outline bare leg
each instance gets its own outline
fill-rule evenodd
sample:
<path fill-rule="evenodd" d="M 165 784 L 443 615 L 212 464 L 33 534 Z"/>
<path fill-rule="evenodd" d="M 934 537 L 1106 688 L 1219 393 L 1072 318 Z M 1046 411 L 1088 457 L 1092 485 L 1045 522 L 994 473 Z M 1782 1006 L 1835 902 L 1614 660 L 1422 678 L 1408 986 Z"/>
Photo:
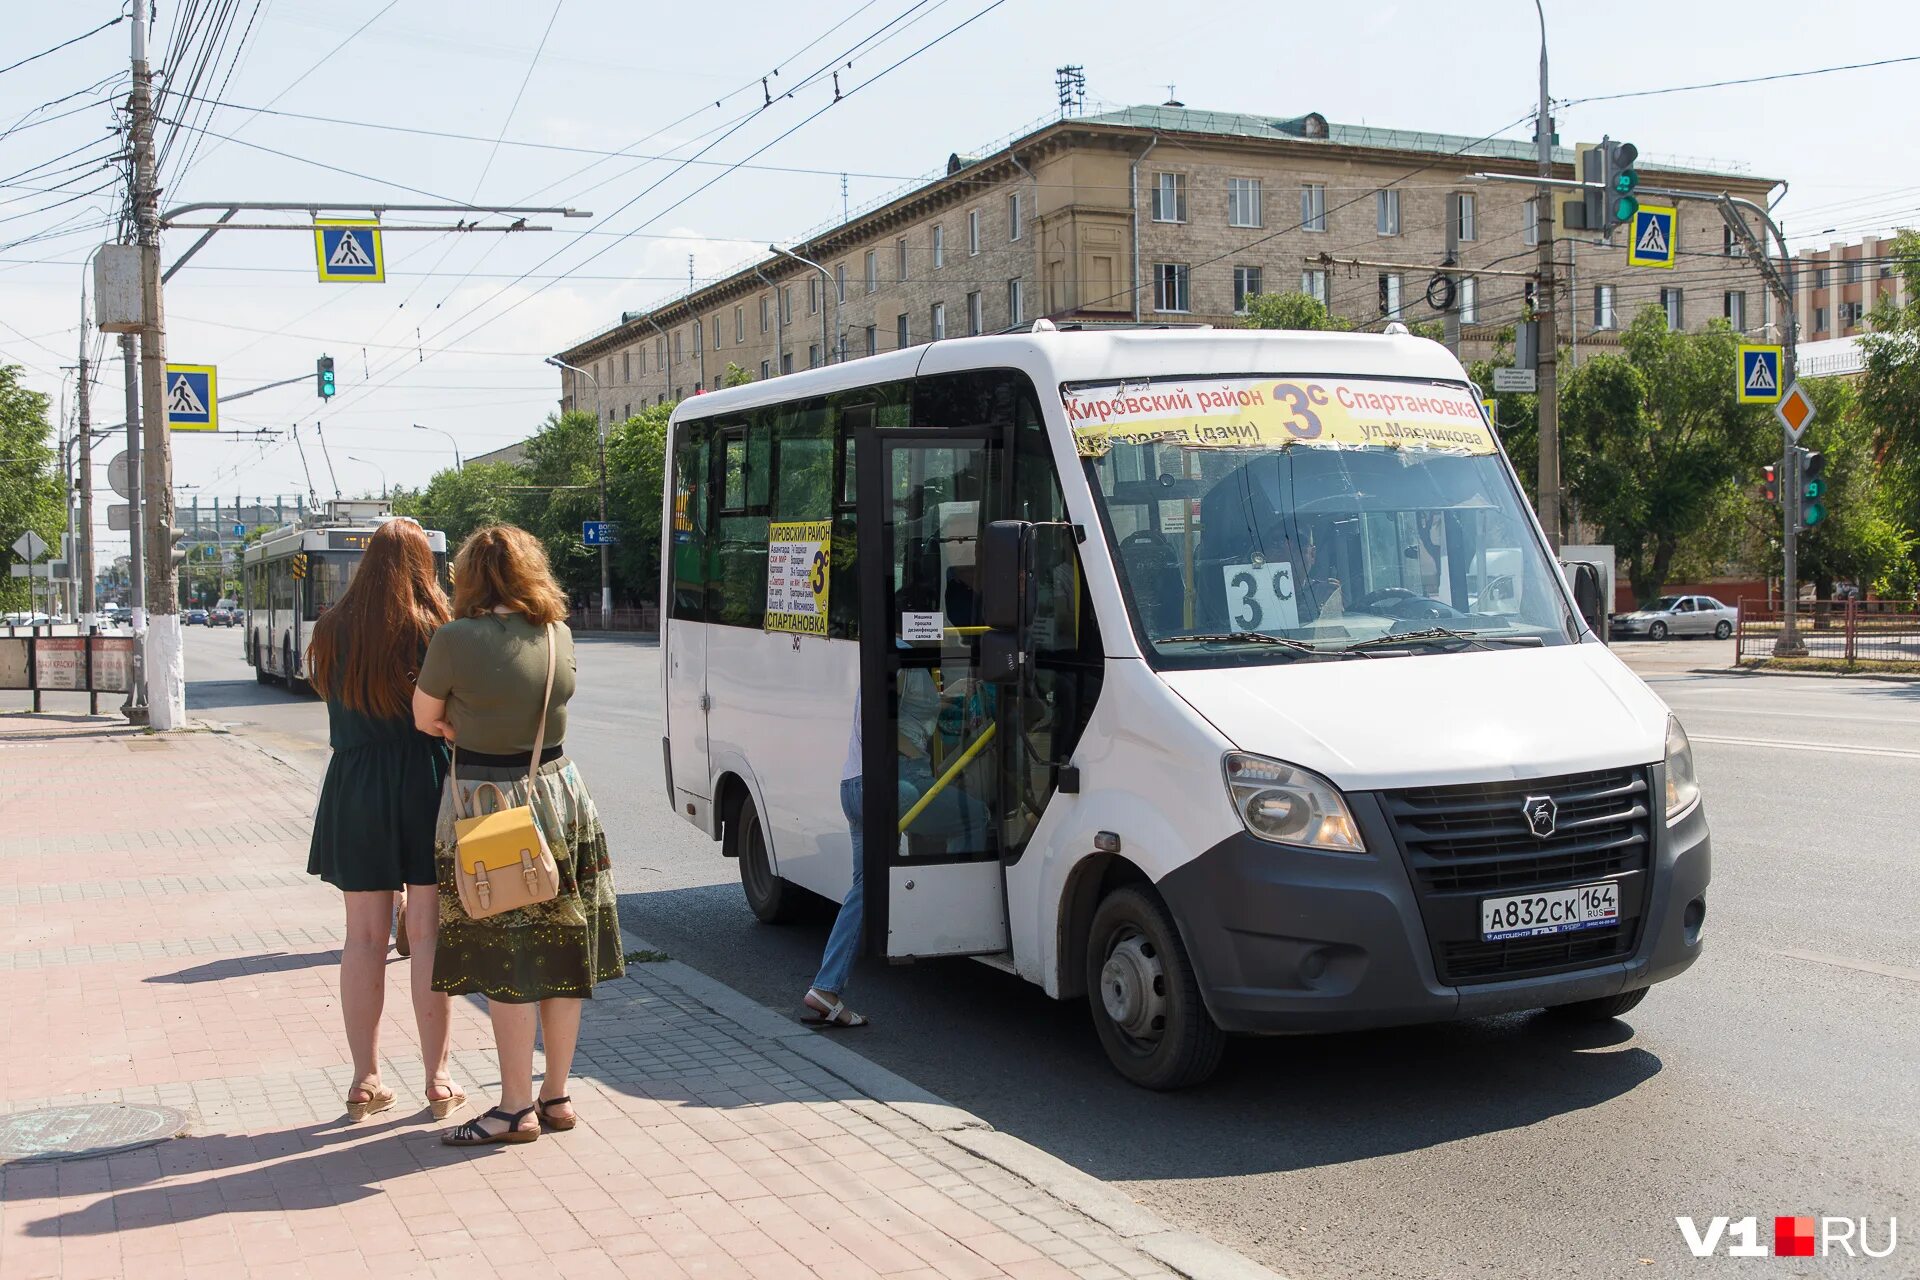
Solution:
<path fill-rule="evenodd" d="M 582 1017 L 582 1001 L 577 998 L 549 998 L 539 1002 L 541 1030 L 545 1053 L 545 1070 L 540 1090 L 542 1100 L 567 1096 L 571 1064 L 578 1041 Z M 550 1118 L 565 1120 L 575 1114 L 569 1103 L 549 1108 L 547 1113 Z"/>
<path fill-rule="evenodd" d="M 393 908 L 391 891 L 346 892 L 346 939 L 342 949 L 340 984 L 342 1012 L 353 1065 L 355 1094 L 379 1087 L 378 1028 L 384 1005 L 386 960 Z"/>
<path fill-rule="evenodd" d="M 512 1004 L 489 999 L 489 1011 L 495 1037 L 502 1084 L 499 1108 L 511 1114 L 533 1106 L 532 1070 L 535 1036 L 538 1023 L 538 1006 L 532 1003 Z M 483 1117 L 476 1122 L 489 1133 L 503 1132 L 504 1126 L 500 1119 Z M 537 1116 L 529 1115 L 521 1123 L 520 1128 L 538 1130 Z"/>
<path fill-rule="evenodd" d="M 448 1075 L 447 1067 L 450 1044 L 450 996 L 432 990 L 433 968 L 438 915 L 437 887 L 432 885 L 410 885 L 404 902 L 404 919 L 413 952 L 411 991 L 426 1077 L 426 1095 L 429 1101 L 445 1100 L 457 1092 Z"/>

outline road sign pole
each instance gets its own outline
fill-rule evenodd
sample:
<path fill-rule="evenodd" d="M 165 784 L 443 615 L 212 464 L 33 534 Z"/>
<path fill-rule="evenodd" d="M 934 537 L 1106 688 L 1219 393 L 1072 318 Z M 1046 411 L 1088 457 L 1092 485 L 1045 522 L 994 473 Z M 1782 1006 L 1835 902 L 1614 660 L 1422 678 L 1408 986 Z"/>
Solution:
<path fill-rule="evenodd" d="M 1534 317 L 1539 322 L 1538 380 L 1538 514 L 1551 547 L 1557 556 L 1562 543 L 1557 381 L 1557 319 L 1552 191 L 1543 184 L 1536 193 L 1539 281 Z M 1544 10 L 1536 0 L 1541 32 L 1537 134 L 1540 179 L 1553 180 L 1553 129 L 1548 88 L 1548 59 Z M 1450 216 L 1458 219 L 1458 201 Z"/>

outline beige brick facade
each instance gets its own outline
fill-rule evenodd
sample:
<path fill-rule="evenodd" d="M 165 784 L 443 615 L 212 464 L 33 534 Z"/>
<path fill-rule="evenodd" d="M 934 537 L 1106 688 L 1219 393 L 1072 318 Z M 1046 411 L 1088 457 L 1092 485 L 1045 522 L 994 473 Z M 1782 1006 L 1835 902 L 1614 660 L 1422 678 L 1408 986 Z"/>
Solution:
<path fill-rule="evenodd" d="M 779 256 L 622 322 L 560 354 L 597 377 L 601 410 L 611 419 L 718 384 L 731 363 L 758 379 L 831 358 L 835 347 L 849 359 L 940 338 L 1000 330 L 1045 316 L 1058 320 L 1234 324 L 1236 285 L 1267 293 L 1323 288 L 1334 312 L 1364 325 L 1384 324 L 1383 302 L 1409 322 L 1436 319 L 1426 291 L 1446 252 L 1449 218 L 1460 216 L 1462 267 L 1528 273 L 1537 263 L 1528 214 L 1532 187 L 1468 180 L 1476 172 L 1531 174 L 1530 144 L 1344 126 L 1310 115 L 1284 121 L 1165 107 L 1061 120 L 980 159 L 953 158 L 948 174 L 794 248 L 828 274 Z M 1561 339 L 1587 351 L 1617 345 L 1617 330 L 1647 304 L 1667 305 L 1687 329 L 1727 315 L 1748 332 L 1761 333 L 1772 315 L 1758 271 L 1730 248 L 1721 216 L 1709 203 L 1681 203 L 1675 269 L 1629 268 L 1623 244 L 1563 243 L 1559 246 Z M 1460 299 L 1464 358 L 1484 356 L 1501 329 L 1522 317 L 1529 282 L 1496 274 L 1479 278 Z M 1725 191 L 1765 203 L 1773 182 L 1744 175 L 1688 172 L 1641 166 L 1643 185 Z M 594 386 L 563 372 L 562 405 L 594 409 Z M 1571 177 L 1571 153 L 1561 152 L 1558 176 Z"/>

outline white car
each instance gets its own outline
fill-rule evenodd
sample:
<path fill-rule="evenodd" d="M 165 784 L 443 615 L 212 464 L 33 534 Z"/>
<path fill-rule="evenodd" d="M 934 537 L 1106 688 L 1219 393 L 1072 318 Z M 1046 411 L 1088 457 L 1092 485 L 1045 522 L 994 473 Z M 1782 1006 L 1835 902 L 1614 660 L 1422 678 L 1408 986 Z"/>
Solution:
<path fill-rule="evenodd" d="M 1711 636 L 1717 639 L 1726 639 L 1732 635 L 1738 620 L 1738 607 L 1725 604 L 1710 596 L 1684 595 L 1662 597 L 1646 609 L 1615 616 L 1611 621 L 1611 633 L 1614 638 L 1646 638 L 1662 641 L 1670 636 Z"/>

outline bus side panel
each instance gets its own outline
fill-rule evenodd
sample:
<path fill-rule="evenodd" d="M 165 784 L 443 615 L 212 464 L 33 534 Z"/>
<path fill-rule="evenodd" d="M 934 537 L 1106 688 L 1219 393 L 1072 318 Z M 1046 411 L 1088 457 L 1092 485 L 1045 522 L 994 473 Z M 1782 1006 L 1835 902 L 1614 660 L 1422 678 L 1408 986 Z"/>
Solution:
<path fill-rule="evenodd" d="M 707 636 L 714 628 L 704 623 L 667 618 L 663 625 L 666 712 L 675 809 L 709 830 L 713 829 L 706 810 L 712 797 L 708 720 L 703 704 L 707 689 Z"/>
<path fill-rule="evenodd" d="M 731 769 L 758 780 L 762 790 L 763 818 L 777 875 L 837 901 L 843 899 L 851 882 L 851 837 L 840 804 L 840 781 L 851 723 L 858 672 L 857 643 L 726 626 L 709 627 L 707 656 L 711 768 L 715 776 Z"/>

